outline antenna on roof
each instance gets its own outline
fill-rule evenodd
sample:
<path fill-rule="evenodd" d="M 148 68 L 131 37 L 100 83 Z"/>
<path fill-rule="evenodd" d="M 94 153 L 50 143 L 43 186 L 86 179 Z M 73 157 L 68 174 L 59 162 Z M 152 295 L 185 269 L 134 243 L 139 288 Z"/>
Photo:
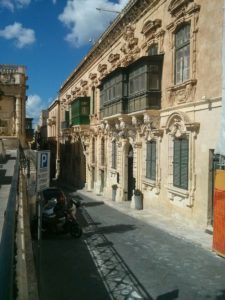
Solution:
<path fill-rule="evenodd" d="M 119 14 L 120 12 L 121 11 L 112 10 L 100 8 L 96 8 L 96 10 L 99 10 L 101 12 L 102 11 L 115 13 Z"/>

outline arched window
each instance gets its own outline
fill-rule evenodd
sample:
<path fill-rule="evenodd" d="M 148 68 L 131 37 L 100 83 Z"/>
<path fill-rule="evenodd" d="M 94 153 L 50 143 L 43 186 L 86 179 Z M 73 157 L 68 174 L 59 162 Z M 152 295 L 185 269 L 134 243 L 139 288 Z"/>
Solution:
<path fill-rule="evenodd" d="M 185 25 L 181 27 L 176 31 L 175 36 L 175 84 L 179 84 L 189 79 L 190 67 L 190 24 L 185 24 Z"/>
<path fill-rule="evenodd" d="M 117 147 L 115 139 L 113 142 L 112 140 L 112 168 L 115 169 L 116 169 L 117 163 Z"/>

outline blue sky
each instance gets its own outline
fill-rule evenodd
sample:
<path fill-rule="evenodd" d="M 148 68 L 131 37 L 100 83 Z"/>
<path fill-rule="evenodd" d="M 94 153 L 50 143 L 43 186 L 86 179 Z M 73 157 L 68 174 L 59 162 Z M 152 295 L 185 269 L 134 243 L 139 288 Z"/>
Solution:
<path fill-rule="evenodd" d="M 76 66 L 88 52 L 94 43 L 89 40 L 96 41 L 98 37 L 107 27 L 112 19 L 116 17 L 116 13 L 95 10 L 98 8 L 119 11 L 127 4 L 128 0 L 25 0 L 0 0 L 0 64 L 18 64 L 27 66 L 28 83 L 29 87 L 27 91 L 27 116 L 34 118 L 35 125 L 42 109 L 46 109 L 52 101 L 56 98 L 60 87 Z"/>

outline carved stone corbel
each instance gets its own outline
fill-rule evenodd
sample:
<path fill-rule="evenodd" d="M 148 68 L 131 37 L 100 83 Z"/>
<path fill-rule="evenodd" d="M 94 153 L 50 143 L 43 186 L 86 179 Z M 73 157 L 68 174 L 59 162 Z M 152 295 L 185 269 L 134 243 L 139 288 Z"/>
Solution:
<path fill-rule="evenodd" d="M 105 64 L 99 64 L 98 67 L 98 69 L 97 69 L 100 74 L 100 79 L 101 79 L 106 76 L 108 72 L 107 71 L 107 65 Z"/>
<path fill-rule="evenodd" d="M 138 46 L 138 37 L 137 39 L 134 35 L 135 28 L 132 24 L 128 24 L 125 29 L 125 33 L 123 35 L 124 42 L 120 50 L 124 55 L 121 61 L 121 65 L 124 66 L 126 66 L 131 62 L 135 60 L 139 57 L 140 49 Z"/>

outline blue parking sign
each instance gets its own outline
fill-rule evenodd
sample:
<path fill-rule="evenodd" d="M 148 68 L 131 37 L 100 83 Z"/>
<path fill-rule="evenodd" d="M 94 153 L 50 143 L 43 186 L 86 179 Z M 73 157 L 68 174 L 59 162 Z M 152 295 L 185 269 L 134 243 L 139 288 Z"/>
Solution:
<path fill-rule="evenodd" d="M 40 160 L 40 168 L 47 168 L 48 166 L 48 153 L 47 152 L 45 153 L 41 153 Z"/>

